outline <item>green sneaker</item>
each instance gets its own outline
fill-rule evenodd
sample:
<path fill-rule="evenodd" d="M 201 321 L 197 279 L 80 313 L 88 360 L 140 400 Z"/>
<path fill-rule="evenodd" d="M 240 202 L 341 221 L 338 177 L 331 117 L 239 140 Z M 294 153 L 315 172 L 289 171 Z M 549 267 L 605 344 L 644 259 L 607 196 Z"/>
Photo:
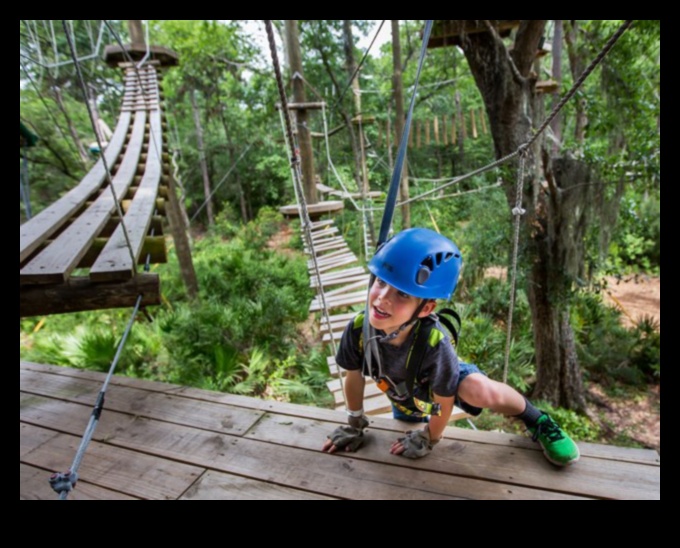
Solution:
<path fill-rule="evenodd" d="M 538 441 L 542 447 L 545 457 L 552 463 L 559 466 L 567 466 L 579 460 L 580 455 L 578 447 L 575 443 L 559 426 L 548 414 L 543 413 L 537 421 L 535 426 L 529 428 L 533 441 Z"/>

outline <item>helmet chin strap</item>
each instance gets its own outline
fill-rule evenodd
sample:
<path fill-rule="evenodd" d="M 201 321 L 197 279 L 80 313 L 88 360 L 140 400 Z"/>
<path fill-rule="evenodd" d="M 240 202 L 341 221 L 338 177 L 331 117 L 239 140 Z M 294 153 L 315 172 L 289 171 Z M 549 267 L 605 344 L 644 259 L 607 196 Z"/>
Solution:
<path fill-rule="evenodd" d="M 384 343 L 394 339 L 402 332 L 417 321 L 420 313 L 428 302 L 428 299 L 423 298 L 411 317 L 407 322 L 401 325 L 398 329 L 391 333 L 383 337 L 379 338 L 380 343 Z"/>

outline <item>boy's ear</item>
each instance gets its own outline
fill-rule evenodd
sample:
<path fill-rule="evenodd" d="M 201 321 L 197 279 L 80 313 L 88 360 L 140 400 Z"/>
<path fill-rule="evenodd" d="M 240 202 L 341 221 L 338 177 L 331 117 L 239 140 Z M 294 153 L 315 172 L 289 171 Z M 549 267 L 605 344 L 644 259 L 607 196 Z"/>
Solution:
<path fill-rule="evenodd" d="M 428 300 L 418 315 L 419 318 L 423 318 L 427 316 L 433 312 L 436 307 L 436 301 L 434 300 Z"/>

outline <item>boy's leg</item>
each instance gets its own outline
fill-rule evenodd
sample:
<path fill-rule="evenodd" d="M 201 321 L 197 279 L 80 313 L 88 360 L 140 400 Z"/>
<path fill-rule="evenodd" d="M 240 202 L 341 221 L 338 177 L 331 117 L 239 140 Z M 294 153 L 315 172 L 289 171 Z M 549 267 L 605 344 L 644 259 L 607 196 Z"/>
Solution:
<path fill-rule="evenodd" d="M 491 409 L 493 411 L 522 420 L 532 434 L 532 439 L 539 442 L 547 459 L 554 464 L 562 466 L 576 462 L 580 456 L 578 448 L 574 442 L 549 415 L 539 410 L 518 392 L 506 384 L 491 380 L 482 373 L 468 373 L 460 382 L 458 388 L 458 398 L 475 407 Z"/>

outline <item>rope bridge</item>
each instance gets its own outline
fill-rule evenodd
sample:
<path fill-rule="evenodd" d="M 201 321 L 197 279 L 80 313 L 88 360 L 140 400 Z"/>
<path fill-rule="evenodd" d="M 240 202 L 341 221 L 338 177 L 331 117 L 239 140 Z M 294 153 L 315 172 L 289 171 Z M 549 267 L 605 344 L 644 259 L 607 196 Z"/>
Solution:
<path fill-rule="evenodd" d="M 140 69 L 129 63 L 118 63 L 124 71 L 125 90 L 120 115 L 113 135 L 103 155 L 75 188 L 20 227 L 20 317 L 48 314 L 134 306 L 140 294 L 142 306 L 160 304 L 160 286 L 158 274 L 138 272 L 137 266 L 149 260 L 152 264 L 166 262 L 167 257 L 161 222 L 168 190 L 168 165 L 163 136 L 165 124 L 160 106 L 161 99 L 157 61 L 149 61 Z"/>

